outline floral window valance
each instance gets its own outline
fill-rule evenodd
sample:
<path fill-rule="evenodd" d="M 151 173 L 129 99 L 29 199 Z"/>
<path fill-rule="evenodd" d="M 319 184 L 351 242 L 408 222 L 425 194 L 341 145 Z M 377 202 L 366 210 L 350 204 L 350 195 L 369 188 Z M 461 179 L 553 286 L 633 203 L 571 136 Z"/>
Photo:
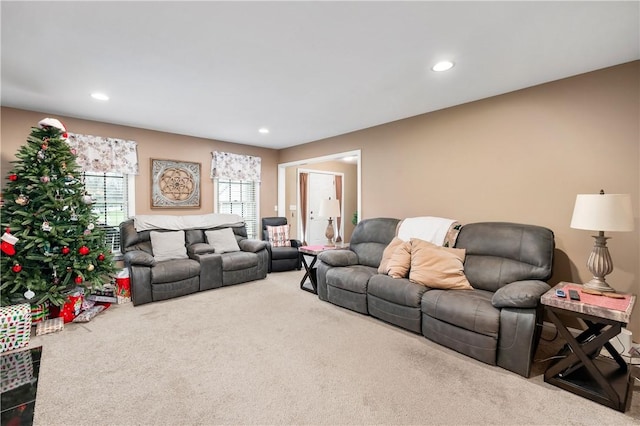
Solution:
<path fill-rule="evenodd" d="M 261 158 L 252 156 L 214 151 L 212 154 L 211 178 L 220 178 L 241 181 L 249 181 L 260 182 L 261 176 Z"/>
<path fill-rule="evenodd" d="M 112 172 L 138 175 L 137 142 L 119 139 L 69 133 L 67 141 L 71 149 L 75 150 L 77 162 L 84 172 L 94 172 L 103 173 Z"/>

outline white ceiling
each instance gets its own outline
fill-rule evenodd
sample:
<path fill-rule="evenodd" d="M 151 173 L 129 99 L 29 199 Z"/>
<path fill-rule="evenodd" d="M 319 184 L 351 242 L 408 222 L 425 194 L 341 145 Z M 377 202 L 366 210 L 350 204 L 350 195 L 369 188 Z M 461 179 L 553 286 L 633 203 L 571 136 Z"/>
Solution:
<path fill-rule="evenodd" d="M 640 2 L 270 2 L 1 2 L 1 103 L 6 106 L 251 145 L 281 148 L 329 137 L 634 60 L 640 59 Z M 455 68 L 445 73 L 430 72 L 430 67 L 441 58 L 455 61 Z M 88 95 L 95 91 L 105 92 L 111 98 L 107 103 L 94 100 Z M 266 136 L 257 132 L 263 125 L 271 130 Z"/>

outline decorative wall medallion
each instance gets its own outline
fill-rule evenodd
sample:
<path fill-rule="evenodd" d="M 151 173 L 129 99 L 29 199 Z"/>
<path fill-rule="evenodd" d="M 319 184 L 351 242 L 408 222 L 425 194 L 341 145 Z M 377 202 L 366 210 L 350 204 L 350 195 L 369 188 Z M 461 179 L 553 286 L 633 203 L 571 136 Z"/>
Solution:
<path fill-rule="evenodd" d="M 195 208 L 200 207 L 200 172 L 201 164 L 181 161 L 151 159 L 151 171 L 152 183 L 151 208 Z"/>

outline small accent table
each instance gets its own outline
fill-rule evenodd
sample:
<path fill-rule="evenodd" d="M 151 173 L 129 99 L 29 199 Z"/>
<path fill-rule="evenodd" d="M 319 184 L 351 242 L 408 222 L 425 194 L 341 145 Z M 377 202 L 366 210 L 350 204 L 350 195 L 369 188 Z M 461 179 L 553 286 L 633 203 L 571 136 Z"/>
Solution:
<path fill-rule="evenodd" d="M 317 256 L 321 253 L 328 250 L 345 249 L 350 246 L 347 244 L 338 244 L 334 246 L 312 245 L 314 246 L 302 246 L 298 248 L 301 261 L 305 269 L 305 273 L 300 283 L 300 289 L 316 294 L 317 294 L 317 283 L 316 268 L 314 268 L 317 261 Z M 309 256 L 313 259 L 310 264 L 308 264 L 305 256 Z M 305 285 L 307 282 L 308 277 L 311 288 Z"/>
<path fill-rule="evenodd" d="M 541 301 L 559 333 L 567 343 L 558 354 L 561 358 L 547 369 L 544 376 L 545 381 L 566 390 L 622 412 L 628 410 L 631 402 L 633 387 L 633 379 L 628 366 L 609 341 L 621 332 L 621 328 L 627 325 L 637 296 L 629 294 L 621 294 L 624 299 L 615 299 L 600 295 L 592 295 L 583 292 L 583 285 L 561 282 L 542 296 Z M 560 319 L 560 315 L 581 318 L 588 327 L 575 338 Z M 569 288 L 578 291 L 581 301 L 574 301 L 569 298 Z M 555 295 L 555 289 L 565 289 L 566 298 L 560 298 Z M 603 346 L 613 359 L 599 355 Z"/>

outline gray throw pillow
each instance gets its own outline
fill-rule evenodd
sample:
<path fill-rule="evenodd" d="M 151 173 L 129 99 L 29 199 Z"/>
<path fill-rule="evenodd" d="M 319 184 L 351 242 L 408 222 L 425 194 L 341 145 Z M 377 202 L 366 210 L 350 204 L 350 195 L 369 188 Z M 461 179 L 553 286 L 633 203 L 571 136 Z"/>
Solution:
<path fill-rule="evenodd" d="M 180 231 L 162 232 L 154 231 L 150 232 L 150 237 L 154 259 L 158 262 L 167 260 L 180 259 L 187 259 L 188 257 L 185 242 L 185 232 L 181 230 Z"/>
<path fill-rule="evenodd" d="M 205 231 L 206 236 L 208 244 L 215 248 L 215 253 L 219 254 L 223 253 L 240 251 L 240 248 L 237 242 L 237 240 L 233 231 L 231 228 L 222 228 L 224 229 L 217 230 Z"/>

